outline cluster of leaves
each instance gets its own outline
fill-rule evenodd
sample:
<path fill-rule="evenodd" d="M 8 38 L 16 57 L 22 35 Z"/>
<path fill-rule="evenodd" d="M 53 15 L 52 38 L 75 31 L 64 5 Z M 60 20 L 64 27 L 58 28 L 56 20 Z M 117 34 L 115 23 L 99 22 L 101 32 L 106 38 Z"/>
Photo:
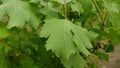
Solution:
<path fill-rule="evenodd" d="M 1 60 L 0 64 L 0 68 L 96 68 L 98 67 L 96 63 L 98 62 L 98 58 L 103 58 L 101 59 L 109 61 L 109 58 L 107 54 L 108 52 L 112 52 L 114 49 L 114 45 L 115 45 L 119 44 L 120 38 L 120 6 L 120 1 L 118 0 L 0 0 L 0 60 Z"/>

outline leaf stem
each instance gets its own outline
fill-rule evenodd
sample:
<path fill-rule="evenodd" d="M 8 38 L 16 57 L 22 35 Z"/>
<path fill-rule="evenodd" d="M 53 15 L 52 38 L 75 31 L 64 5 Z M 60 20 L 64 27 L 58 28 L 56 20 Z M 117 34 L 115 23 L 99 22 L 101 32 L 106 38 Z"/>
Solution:
<path fill-rule="evenodd" d="M 92 1 L 96 8 L 98 12 L 101 19 L 102 23 L 104 23 L 104 19 L 103 19 L 101 10 L 100 9 L 95 0 L 92 0 Z"/>
<path fill-rule="evenodd" d="M 18 38 L 18 50 L 19 52 L 20 48 L 22 37 L 22 33 L 20 33 L 20 36 Z"/>
<path fill-rule="evenodd" d="M 67 7 L 66 0 L 64 0 L 64 16 L 66 20 L 67 18 Z"/>
<path fill-rule="evenodd" d="M 4 45 L 8 46 L 12 48 L 10 44 L 7 42 L 1 39 L 0 42 L 2 44 L 6 44 Z"/>
<path fill-rule="evenodd" d="M 110 11 L 107 11 L 106 15 L 104 19 L 103 27 L 105 27 L 107 23 L 108 17 L 109 19 Z"/>
<path fill-rule="evenodd" d="M 88 29 L 89 32 L 93 27 L 93 26 L 96 22 L 98 18 L 98 14 L 93 20 L 90 25 Z"/>

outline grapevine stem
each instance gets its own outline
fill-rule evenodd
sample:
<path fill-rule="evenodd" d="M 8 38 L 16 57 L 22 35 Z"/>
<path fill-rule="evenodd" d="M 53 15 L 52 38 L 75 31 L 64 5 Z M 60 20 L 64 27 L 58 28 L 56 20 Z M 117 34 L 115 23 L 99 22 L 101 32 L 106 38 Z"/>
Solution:
<path fill-rule="evenodd" d="M 92 0 L 92 1 L 94 4 L 98 12 L 102 22 L 103 26 L 103 29 L 106 25 L 107 21 L 110 14 L 110 11 L 107 11 L 107 13 L 105 17 L 103 19 L 102 14 L 102 13 L 99 7 L 96 2 L 96 0 Z M 104 4 L 106 2 L 103 0 Z"/>
<path fill-rule="evenodd" d="M 92 1 L 96 8 L 98 12 L 101 19 L 102 23 L 104 23 L 104 19 L 103 19 L 101 10 L 100 9 L 95 0 L 92 0 Z"/>
<path fill-rule="evenodd" d="M 48 0 L 46 0 L 46 7 L 48 7 Z"/>
<path fill-rule="evenodd" d="M 88 29 L 89 32 L 93 27 L 93 26 L 96 22 L 98 18 L 98 14 L 93 20 Z"/>
<path fill-rule="evenodd" d="M 12 48 L 10 44 L 7 42 L 1 39 L 0 42 L 1 43 L 6 45 Z"/>
<path fill-rule="evenodd" d="M 67 18 L 67 7 L 66 0 L 64 0 L 64 16 L 66 20 Z"/>
<path fill-rule="evenodd" d="M 20 32 L 20 36 L 18 38 L 18 52 L 20 49 L 21 41 L 22 37 L 22 34 Z"/>
<path fill-rule="evenodd" d="M 108 17 L 109 19 L 110 11 L 107 11 L 107 13 L 104 19 L 103 27 L 104 26 L 105 27 L 107 23 Z"/>

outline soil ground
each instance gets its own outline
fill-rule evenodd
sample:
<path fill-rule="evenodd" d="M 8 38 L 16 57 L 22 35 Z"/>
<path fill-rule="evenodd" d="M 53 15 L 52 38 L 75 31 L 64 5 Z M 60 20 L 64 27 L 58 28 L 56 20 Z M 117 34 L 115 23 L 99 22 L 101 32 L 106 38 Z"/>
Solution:
<path fill-rule="evenodd" d="M 109 54 L 110 60 L 109 58 L 109 62 L 104 61 L 100 61 L 100 67 L 98 68 L 120 68 L 120 63 L 115 62 L 119 60 L 120 60 L 120 45 L 119 45 L 115 47 L 115 51 Z"/>

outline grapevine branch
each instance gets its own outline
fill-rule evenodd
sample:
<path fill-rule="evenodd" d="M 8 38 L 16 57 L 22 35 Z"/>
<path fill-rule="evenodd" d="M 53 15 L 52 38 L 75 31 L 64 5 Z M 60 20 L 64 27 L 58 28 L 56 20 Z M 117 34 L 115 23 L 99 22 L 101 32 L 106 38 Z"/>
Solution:
<path fill-rule="evenodd" d="M 107 13 L 104 19 L 103 27 L 104 26 L 105 27 L 107 23 L 108 17 L 109 19 L 110 11 L 107 11 Z"/>
<path fill-rule="evenodd" d="M 107 21 L 110 14 L 110 11 L 107 11 L 106 15 L 103 19 L 102 14 L 102 13 L 100 9 L 95 0 L 92 0 L 92 1 L 96 8 L 100 17 L 102 22 L 103 28 L 106 26 Z"/>
<path fill-rule="evenodd" d="M 92 1 L 96 8 L 98 12 L 102 22 L 104 23 L 104 19 L 103 19 L 101 10 L 100 9 L 95 0 L 92 0 Z"/>
<path fill-rule="evenodd" d="M 20 32 L 20 36 L 18 38 L 18 51 L 20 50 L 21 40 L 22 42 L 21 38 L 22 40 L 22 34 Z"/>
<path fill-rule="evenodd" d="M 67 18 L 67 7 L 66 0 L 64 0 L 64 16 L 66 20 Z"/>
<path fill-rule="evenodd" d="M 2 44 L 4 44 L 12 48 L 10 44 L 7 42 L 1 39 L 0 42 Z"/>
<path fill-rule="evenodd" d="M 93 27 L 93 26 L 96 22 L 98 18 L 98 14 L 93 20 L 88 29 L 89 32 Z"/>
<path fill-rule="evenodd" d="M 48 7 L 48 0 L 45 0 L 46 4 L 46 7 Z"/>

